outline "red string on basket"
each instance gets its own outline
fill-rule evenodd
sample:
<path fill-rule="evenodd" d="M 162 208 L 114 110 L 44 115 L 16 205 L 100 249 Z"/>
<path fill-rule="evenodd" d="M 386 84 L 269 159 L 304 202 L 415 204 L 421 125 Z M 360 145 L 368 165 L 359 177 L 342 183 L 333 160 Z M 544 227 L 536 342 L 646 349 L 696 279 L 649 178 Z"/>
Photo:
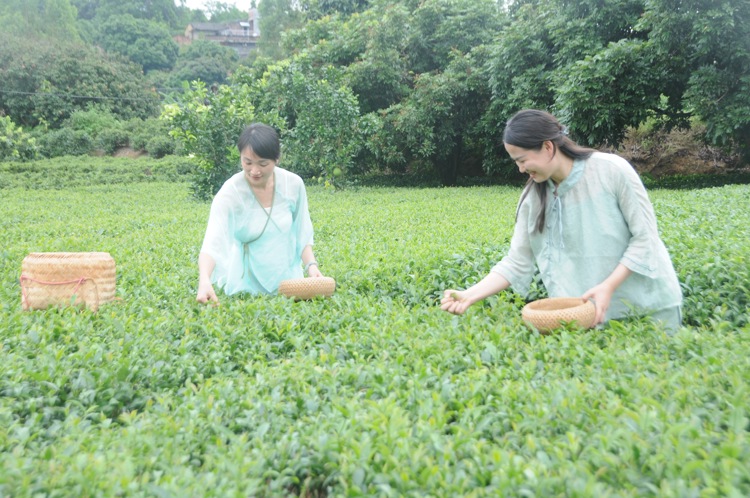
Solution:
<path fill-rule="evenodd" d="M 22 301 L 24 305 L 28 306 L 28 297 L 26 294 L 26 289 L 24 286 L 24 281 L 28 281 L 44 285 L 67 285 L 75 283 L 76 285 L 72 293 L 74 297 L 80 286 L 87 280 L 92 280 L 87 277 L 79 277 L 79 278 L 67 281 L 47 282 L 32 278 L 22 274 L 20 278 L 20 282 L 22 293 Z M 95 288 L 96 292 L 96 305 L 98 309 L 98 289 Z"/>

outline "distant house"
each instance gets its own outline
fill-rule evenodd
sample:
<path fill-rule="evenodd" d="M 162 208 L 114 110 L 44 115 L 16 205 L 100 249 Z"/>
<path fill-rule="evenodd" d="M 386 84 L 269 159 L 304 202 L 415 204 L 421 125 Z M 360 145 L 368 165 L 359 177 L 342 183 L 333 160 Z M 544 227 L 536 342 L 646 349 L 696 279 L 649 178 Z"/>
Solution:
<path fill-rule="evenodd" d="M 260 36 L 259 15 L 257 9 L 250 9 L 246 22 L 241 20 L 223 23 L 191 23 L 186 28 L 184 36 L 176 38 L 179 43 L 188 44 L 196 40 L 209 40 L 234 49 L 241 58 L 247 57 L 251 51 L 255 49 Z"/>

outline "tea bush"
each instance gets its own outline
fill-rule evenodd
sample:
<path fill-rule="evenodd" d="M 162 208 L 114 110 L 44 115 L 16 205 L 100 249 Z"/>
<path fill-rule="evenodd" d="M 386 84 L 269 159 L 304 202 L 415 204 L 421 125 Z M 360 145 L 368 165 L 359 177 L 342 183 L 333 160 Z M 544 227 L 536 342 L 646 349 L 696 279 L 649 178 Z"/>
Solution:
<path fill-rule="evenodd" d="M 141 158 L 85 157 L 61 156 L 50 159 L 31 161 L 23 163 L 0 163 L 0 189 L 18 188 L 35 190 L 42 189 L 62 189 L 73 187 L 92 185 L 151 182 L 184 182 L 192 167 L 189 158 L 177 156 L 167 156 L 160 159 Z"/>
<path fill-rule="evenodd" d="M 436 303 L 443 287 L 473 284 L 508 248 L 519 187 L 491 187 L 424 189 L 365 188 L 337 191 L 313 185 L 308 190 L 321 270 L 337 280 L 337 292 L 329 299 L 297 302 L 278 296 L 222 296 L 218 308 L 195 304 L 198 254 L 210 205 L 192 200 L 187 181 L 105 183 L 91 162 L 69 163 L 77 177 L 57 176 L 59 183 L 37 180 L 35 189 L 18 188 L 27 172 L 2 165 L 0 285 L 0 496 L 537 496 L 624 497 L 747 496 L 750 492 L 750 442 L 748 438 L 750 330 L 747 301 L 750 188 L 741 185 L 693 191 L 656 190 L 651 193 L 664 237 L 685 290 L 685 326 L 671 338 L 646 319 L 617 322 L 593 331 L 569 327 L 546 337 L 529 331 L 519 318 L 524 299 L 510 292 L 490 298 L 458 318 L 438 310 Z M 117 263 L 117 298 L 96 313 L 72 308 L 22 312 L 18 279 L 23 257 L 35 251 L 108 251 Z M 143 179 L 143 172 L 111 177 Z"/>

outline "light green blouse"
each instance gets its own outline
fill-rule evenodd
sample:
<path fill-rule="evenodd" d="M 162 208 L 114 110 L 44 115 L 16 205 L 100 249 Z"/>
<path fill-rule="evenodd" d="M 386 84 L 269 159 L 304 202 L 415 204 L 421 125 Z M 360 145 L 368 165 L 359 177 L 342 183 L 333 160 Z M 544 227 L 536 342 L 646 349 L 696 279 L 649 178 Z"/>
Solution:
<path fill-rule="evenodd" d="M 648 313 L 680 306 L 682 299 L 681 289 L 669 255 L 659 235 L 653 207 L 638 174 L 628 162 L 619 156 L 597 152 L 587 159 L 575 161 L 571 173 L 556 189 L 551 179 L 547 183 L 548 190 L 545 227 L 542 233 L 534 230 L 541 204 L 538 195 L 532 190 L 520 206 L 509 253 L 491 269 L 506 278 L 518 293 L 527 294 L 536 267 L 550 297 L 579 296 L 607 278 L 620 262 L 633 272 L 614 293 L 605 320 L 627 316 L 630 308 Z"/>
<path fill-rule="evenodd" d="M 276 293 L 281 280 L 304 277 L 301 265 L 301 254 L 305 247 L 313 244 L 313 230 L 304 183 L 299 176 L 277 166 L 274 170 L 275 193 L 269 219 L 267 210 L 258 203 L 247 182 L 243 172 L 239 172 L 226 181 L 213 200 L 201 251 L 211 256 L 216 264 L 212 277 L 212 282 L 222 288 L 227 295 L 239 292 L 262 293 Z"/>

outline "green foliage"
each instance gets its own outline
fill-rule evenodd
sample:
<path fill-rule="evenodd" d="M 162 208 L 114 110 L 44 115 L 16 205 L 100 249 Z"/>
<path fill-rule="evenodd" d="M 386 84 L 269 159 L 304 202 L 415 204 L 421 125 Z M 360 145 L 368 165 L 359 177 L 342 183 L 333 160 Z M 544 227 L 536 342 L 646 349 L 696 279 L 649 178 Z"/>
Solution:
<path fill-rule="evenodd" d="M 313 20 L 332 15 L 339 14 L 346 16 L 366 10 L 370 5 L 370 0 L 304 0 L 299 2 L 301 9 L 305 12 L 307 21 Z"/>
<path fill-rule="evenodd" d="M 171 136 L 180 143 L 186 153 L 195 159 L 195 167 L 192 178 L 192 190 L 195 197 L 202 200 L 210 200 L 228 178 L 240 168 L 236 143 L 244 127 L 254 122 L 262 122 L 281 129 L 281 121 L 272 113 L 257 112 L 253 104 L 255 94 L 248 85 L 240 84 L 233 87 L 222 85 L 209 90 L 203 82 L 197 81 L 188 87 L 178 103 L 165 105 L 162 117 L 169 123 Z"/>
<path fill-rule="evenodd" d="M 726 322 L 737 328 L 745 326 L 750 322 L 748 311 L 750 307 L 750 265 L 747 258 L 747 252 L 740 247 L 749 239 L 745 220 L 748 208 L 748 186 L 744 185 L 688 191 L 684 193 L 684 203 L 660 190 L 657 196 L 656 210 L 661 216 L 661 229 L 678 273 L 684 295 L 684 315 L 686 323 L 696 326 L 719 322 Z M 690 212 L 689 203 L 699 206 L 712 206 L 707 212 Z M 744 176 L 745 183 L 750 179 Z"/>
<path fill-rule="evenodd" d="M 174 0 L 152 0 L 136 2 L 125 2 L 118 0 L 71 0 L 72 4 L 78 8 L 78 19 L 100 21 L 115 17 L 129 16 L 139 19 L 149 20 L 167 25 L 173 28 L 185 28 L 182 24 L 178 23 L 178 9 L 175 4 Z"/>
<path fill-rule="evenodd" d="M 747 2 L 694 0 L 683 2 L 671 0 L 646 0 L 647 7 L 640 25 L 649 31 L 651 49 L 659 57 L 651 73 L 658 75 L 664 93 L 670 97 L 665 112 L 679 120 L 695 115 L 706 124 L 707 140 L 714 145 L 736 145 L 749 159 L 750 141 L 750 101 L 748 97 L 750 66 L 750 6 Z"/>
<path fill-rule="evenodd" d="M 6 117 L 0 116 L 0 161 L 25 161 L 35 159 L 39 152 L 35 138 L 14 123 L 10 117 Z"/>
<path fill-rule="evenodd" d="M 76 24 L 76 10 L 69 0 L 3 0 L 0 4 L 0 23 L 3 27 L 3 32 L 20 38 L 32 40 L 45 39 L 75 41 L 80 39 Z"/>
<path fill-rule="evenodd" d="M 74 111 L 71 115 L 61 126 L 72 129 L 74 131 L 84 132 L 92 138 L 96 138 L 100 132 L 109 129 L 116 128 L 120 128 L 121 124 L 116 116 L 108 108 L 97 105 L 93 105 L 85 110 L 80 110 Z"/>
<path fill-rule="evenodd" d="M 115 128 L 109 128 L 100 132 L 97 137 L 96 142 L 98 148 L 102 150 L 106 154 L 113 154 L 117 149 L 129 146 L 130 137 L 126 130 L 117 127 Z"/>
<path fill-rule="evenodd" d="M 161 141 L 167 149 L 175 150 L 175 141 L 169 136 L 170 129 L 168 123 L 159 118 L 149 118 L 144 120 L 138 119 L 133 119 L 120 124 L 121 128 L 127 131 L 129 138 L 129 146 L 137 150 L 148 150 L 148 143 L 155 141 Z M 168 147 L 167 143 L 171 144 Z"/>
<path fill-rule="evenodd" d="M 146 144 L 145 149 L 151 157 L 158 159 L 174 153 L 176 148 L 173 140 L 168 136 L 157 136 L 150 139 Z"/>
<path fill-rule="evenodd" d="M 238 71 L 232 80 L 237 84 L 253 85 L 254 102 L 257 110 L 272 113 L 277 112 L 285 117 L 286 124 L 281 136 L 284 147 L 282 160 L 285 167 L 304 176 L 324 176 L 333 182 L 333 170 L 338 167 L 345 173 L 353 167 L 353 159 L 363 146 L 359 126 L 359 111 L 356 98 L 344 82 L 342 73 L 331 67 L 315 68 L 299 59 L 295 61 L 269 66 L 260 81 L 254 79 L 252 72 Z"/>
<path fill-rule="evenodd" d="M 606 144 L 615 145 L 621 143 L 628 127 L 633 127 L 645 121 L 658 106 L 661 100 L 659 88 L 654 86 L 650 61 L 644 45 L 640 40 L 623 40 L 611 44 L 595 55 L 576 62 L 569 68 L 565 78 L 558 88 L 555 105 L 558 112 L 558 118 L 569 126 L 572 134 L 580 143 L 591 146 Z"/>
<path fill-rule="evenodd" d="M 42 132 L 39 136 L 38 141 L 41 155 L 47 158 L 63 156 L 77 156 L 89 154 L 95 149 L 95 145 L 91 136 L 86 131 L 67 128 L 61 128 L 56 130 L 50 130 Z"/>
<path fill-rule="evenodd" d="M 82 157 L 59 156 L 49 159 L 41 159 L 22 163 L 8 162 L 0 162 L 0 189 L 11 189 L 15 188 L 30 190 L 62 189 L 98 185 L 130 184 L 152 182 L 186 182 L 190 171 L 193 166 L 188 158 L 176 156 L 167 156 L 159 159 L 147 158 L 123 158 L 80 156 Z"/>
<path fill-rule="evenodd" d="M 421 75 L 415 83 L 414 91 L 399 104 L 392 106 L 384 113 L 384 126 L 373 138 L 379 141 L 377 148 L 395 153 L 386 158 L 386 164 L 390 166 L 401 161 L 409 163 L 416 158 L 428 159 L 434 172 L 441 180 L 444 185 L 455 185 L 460 171 L 465 174 L 473 171 L 481 171 L 481 150 L 477 139 L 480 117 L 474 110 L 488 105 L 490 94 L 485 79 L 478 77 L 476 59 L 456 53 L 451 65 L 443 72 L 434 75 L 427 73 Z"/>
<path fill-rule="evenodd" d="M 166 26 L 160 23 L 145 19 L 139 19 L 127 14 L 125 15 L 111 16 L 101 23 L 96 40 L 99 45 L 109 52 L 118 53 L 125 56 L 142 67 L 144 71 L 159 70 L 169 70 L 174 66 L 179 50 L 177 43 L 173 40 L 171 34 Z"/>
<path fill-rule="evenodd" d="M 76 111 L 88 109 L 91 104 L 97 104 L 99 109 L 106 109 L 121 118 L 146 117 L 153 114 L 157 109 L 158 97 L 154 90 L 147 87 L 141 71 L 132 64 L 124 62 L 121 58 L 108 55 L 94 48 L 62 41 L 51 42 L 0 37 L 0 79 L 3 83 L 3 90 L 0 94 L 0 109 L 15 122 L 31 128 L 43 123 L 55 129 Z"/>
<path fill-rule="evenodd" d="M 685 94 L 688 105 L 695 109 L 696 113 L 706 120 L 706 139 L 709 143 L 725 146 L 735 145 L 742 154 L 745 163 L 750 163 L 750 75 L 742 75 L 737 79 L 734 74 L 719 70 L 713 66 L 704 66 L 692 74 L 689 81 L 689 87 Z"/>
<path fill-rule="evenodd" d="M 409 95 L 414 76 L 410 71 L 405 53 L 408 41 L 406 34 L 409 30 L 409 12 L 401 3 L 388 7 L 385 13 L 370 10 L 366 15 L 353 17 L 347 22 L 346 31 L 343 37 L 336 36 L 336 43 L 349 45 L 351 37 L 362 38 L 353 42 L 353 47 L 349 48 L 352 59 L 346 68 L 348 83 L 361 103 L 363 114 L 384 109 L 397 103 Z M 361 45 L 361 53 L 353 52 Z"/>
<path fill-rule="evenodd" d="M 416 73 L 425 73 L 446 68 L 450 63 L 456 52 L 466 54 L 476 47 L 492 42 L 502 30 L 505 20 L 496 1 L 492 0 L 429 0 L 420 3 L 410 16 L 410 28 L 408 32 L 408 48 L 409 68 Z"/>
<path fill-rule="evenodd" d="M 238 56 L 234 50 L 212 41 L 202 40 L 196 40 L 182 48 L 175 64 L 175 68 L 166 79 L 166 83 L 169 87 L 176 88 L 181 87 L 183 82 L 191 82 L 195 80 L 200 80 L 207 84 L 217 83 L 222 84 L 226 82 L 229 74 L 238 64 Z"/>
<path fill-rule="evenodd" d="M 267 58 L 271 60 L 277 60 L 282 59 L 287 55 L 283 53 L 281 47 L 282 34 L 283 32 L 300 26 L 303 22 L 303 14 L 299 10 L 295 8 L 295 3 L 291 0 L 267 0 L 259 2 L 258 9 L 260 16 L 260 32 L 263 34 L 260 39 L 257 47 L 260 54 L 263 58 Z"/>
<path fill-rule="evenodd" d="M 183 82 L 201 81 L 208 84 L 223 84 L 227 82 L 230 66 L 226 65 L 219 60 L 212 58 L 199 58 L 201 59 L 189 60 L 176 64 L 176 69 L 170 73 L 165 82 L 170 88 L 180 88 Z"/>
<path fill-rule="evenodd" d="M 458 318 L 437 310 L 436 301 L 443 287 L 473 284 L 507 249 L 520 187 L 334 190 L 308 188 L 316 232 L 316 253 L 325 273 L 337 279 L 338 289 L 331 299 L 296 302 L 277 296 L 223 296 L 220 308 L 195 304 L 196 261 L 209 207 L 190 200 L 185 183 L 80 186 L 96 176 L 79 169 L 76 161 L 55 163 L 54 172 L 75 168 L 77 187 L 54 191 L 4 189 L 0 220 L 6 243 L 0 251 L 0 446 L 0 493 L 13 495 L 338 496 L 533 496 L 630 497 L 743 496 L 750 495 L 747 385 L 748 333 L 747 314 L 729 300 L 747 294 L 748 186 L 736 186 L 696 191 L 653 191 L 659 224 L 683 282 L 700 282 L 686 294 L 686 326 L 671 338 L 645 319 L 614 323 L 599 330 L 566 329 L 545 338 L 529 331 L 520 321 L 521 298 L 509 293 L 490 299 Z M 108 251 L 117 263 L 117 299 L 94 313 L 71 308 L 22 312 L 18 279 L 23 258 L 32 251 L 91 251 Z M 0 171 L 0 184 L 23 174 Z M 98 159 L 102 168 L 120 161 Z"/>

